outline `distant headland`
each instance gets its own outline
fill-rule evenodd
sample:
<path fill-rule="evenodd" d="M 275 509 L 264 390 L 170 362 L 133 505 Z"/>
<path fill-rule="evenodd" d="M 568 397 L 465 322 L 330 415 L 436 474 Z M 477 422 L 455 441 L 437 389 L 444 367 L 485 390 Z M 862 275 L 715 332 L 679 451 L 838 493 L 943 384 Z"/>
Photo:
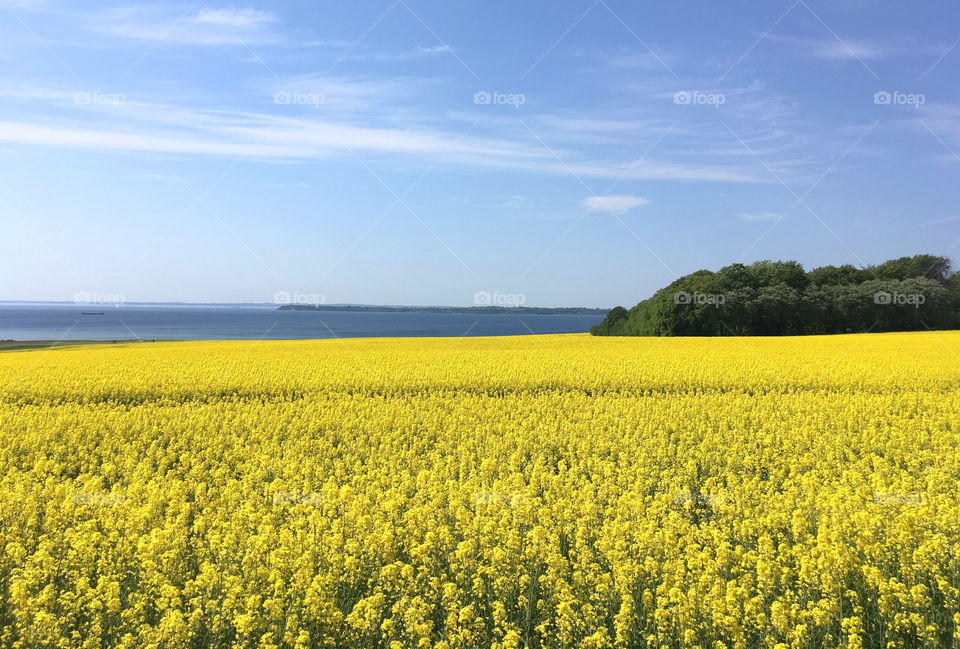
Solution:
<path fill-rule="evenodd" d="M 279 306 L 277 310 L 292 311 L 386 312 L 393 313 L 401 312 L 422 313 L 476 314 L 545 315 L 590 315 L 605 316 L 609 310 L 600 308 L 572 307 L 560 307 L 556 308 L 536 307 L 473 306 L 463 307 L 441 306 L 392 306 L 356 305 L 291 304 Z"/>

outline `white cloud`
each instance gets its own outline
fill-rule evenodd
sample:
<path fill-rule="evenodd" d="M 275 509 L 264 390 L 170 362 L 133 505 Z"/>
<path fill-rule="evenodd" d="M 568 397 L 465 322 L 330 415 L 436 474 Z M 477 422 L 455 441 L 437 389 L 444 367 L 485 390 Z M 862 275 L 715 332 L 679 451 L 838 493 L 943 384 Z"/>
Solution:
<path fill-rule="evenodd" d="M 414 61 L 442 55 L 456 55 L 456 50 L 448 45 L 437 45 L 435 46 L 417 46 L 409 49 L 401 50 L 375 51 L 361 51 L 361 48 L 353 49 L 339 60 L 346 61 L 375 62 Z M 341 47 L 349 47 L 353 44 L 349 42 L 325 41 L 315 41 L 311 44 L 318 44 Z"/>
<path fill-rule="evenodd" d="M 862 41 L 846 39 L 841 40 L 836 38 L 828 39 L 814 39 L 772 34 L 768 34 L 764 37 L 769 40 L 787 45 L 803 51 L 823 60 L 842 60 L 851 59 L 855 60 L 876 59 L 893 53 L 890 47 L 883 47 Z"/>
<path fill-rule="evenodd" d="M 591 142 L 587 132 L 573 143 L 551 141 L 549 146 L 528 131 L 494 121 L 485 135 L 467 128 L 466 120 L 448 116 L 445 125 L 435 119 L 426 125 L 415 110 L 397 112 L 398 96 L 408 92 L 406 80 L 324 79 L 305 77 L 294 81 L 286 92 L 329 94 L 316 106 L 274 105 L 260 111 L 192 108 L 182 103 L 143 102 L 127 94 L 121 107 L 88 102 L 79 105 L 68 88 L 55 91 L 0 84 L 0 96 L 7 94 L 21 99 L 0 124 L 0 143 L 119 153 L 159 152 L 202 156 L 243 157 L 265 161 L 294 162 L 337 158 L 355 160 L 354 153 L 368 160 L 371 156 L 402 156 L 418 164 L 470 167 L 556 176 L 621 180 L 705 181 L 743 183 L 772 183 L 769 173 L 749 160 L 706 162 L 702 160 L 657 160 L 652 154 L 637 160 L 631 146 L 602 150 L 604 142 Z M 603 211 L 630 210 L 646 199 L 607 197 Z M 266 93 L 273 88 L 264 85 L 264 101 L 276 100 Z M 531 121 L 541 130 L 539 117 Z"/>
<path fill-rule="evenodd" d="M 341 109 L 357 110 L 380 106 L 395 108 L 431 82 L 415 78 L 401 78 L 329 77 L 313 74 L 274 82 L 261 87 L 269 96 L 284 93 L 321 96 L 325 111 Z"/>
<path fill-rule="evenodd" d="M 934 159 L 941 163 L 956 164 L 960 159 L 960 104 L 936 103 L 927 103 L 917 109 L 921 116 L 907 119 L 905 123 L 910 125 L 915 132 L 919 134 L 929 142 L 936 145 Z"/>
<path fill-rule="evenodd" d="M 940 225 L 957 221 L 960 221 L 960 216 L 952 216 L 948 217 L 932 220 L 921 223 L 920 225 Z"/>
<path fill-rule="evenodd" d="M 262 11 L 250 9 L 203 9 L 192 20 L 197 24 L 208 24 L 225 26 L 237 30 L 247 30 L 257 28 L 276 21 L 275 17 Z"/>
<path fill-rule="evenodd" d="M 501 203 L 499 207 L 510 209 L 528 209 L 534 207 L 534 202 L 524 195 L 514 195 L 507 200 Z"/>
<path fill-rule="evenodd" d="M 320 39 L 316 40 L 306 41 L 300 43 L 300 47 L 314 47 L 347 48 L 351 47 L 354 43 L 353 41 L 342 39 Z"/>
<path fill-rule="evenodd" d="M 643 197 L 630 195 L 608 195 L 606 196 L 593 196 L 585 198 L 580 204 L 589 211 L 604 211 L 619 215 L 624 213 L 632 209 L 649 204 L 649 199 Z"/>
<path fill-rule="evenodd" d="M 394 61 L 417 60 L 434 56 L 454 53 L 454 49 L 446 45 L 439 45 L 437 46 L 427 47 L 419 46 L 412 49 L 394 52 L 384 52 L 369 54 L 362 54 L 358 53 L 347 57 L 353 60 Z"/>
<path fill-rule="evenodd" d="M 170 106 L 170 113 L 149 124 L 125 124 L 123 129 L 74 124 L 21 121 L 0 121 L 0 142 L 115 152 L 149 152 L 236 157 L 281 161 L 304 161 L 339 157 L 348 159 L 373 154 L 398 155 L 434 161 L 442 157 L 444 163 L 569 177 L 571 173 L 581 177 L 626 180 L 676 180 L 734 182 L 770 182 L 748 170 L 718 166 L 697 166 L 648 160 L 615 162 L 559 162 L 552 153 L 533 143 L 477 137 L 460 137 L 459 133 L 380 127 L 368 127 L 315 119 L 283 118 L 260 114 L 212 112 L 194 113 Z M 617 213 L 644 204 L 646 199 L 635 197 L 606 197 L 602 209 Z M 142 111 L 145 117 L 160 108 L 150 107 Z M 122 110 L 138 108 L 128 100 Z"/>
<path fill-rule="evenodd" d="M 828 42 L 817 45 L 813 50 L 813 54 L 818 58 L 829 60 L 858 59 L 875 59 L 881 57 L 884 53 L 882 49 L 866 43 L 850 42 L 836 42 Z"/>
<path fill-rule="evenodd" d="M 277 21 L 273 15 L 259 10 L 222 8 L 218 9 L 204 9 L 194 13 L 180 13 L 167 10 L 137 6 L 116 8 L 100 13 L 87 25 L 91 30 L 106 35 L 129 39 L 207 46 L 228 45 L 262 45 L 280 42 L 280 37 L 270 30 L 270 26 Z"/>

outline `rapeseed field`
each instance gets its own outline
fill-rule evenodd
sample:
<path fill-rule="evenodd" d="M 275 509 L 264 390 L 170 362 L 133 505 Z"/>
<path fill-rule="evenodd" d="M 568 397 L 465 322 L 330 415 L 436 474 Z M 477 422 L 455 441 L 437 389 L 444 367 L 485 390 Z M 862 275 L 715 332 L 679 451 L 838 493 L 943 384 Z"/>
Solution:
<path fill-rule="evenodd" d="M 793 338 L 603 338 L 575 335 L 476 338 L 118 344 L 0 353 L 0 646 L 17 648 L 178 648 L 183 647 L 451 649 L 657 648 L 750 649 L 959 647 L 960 621 L 960 331 Z"/>

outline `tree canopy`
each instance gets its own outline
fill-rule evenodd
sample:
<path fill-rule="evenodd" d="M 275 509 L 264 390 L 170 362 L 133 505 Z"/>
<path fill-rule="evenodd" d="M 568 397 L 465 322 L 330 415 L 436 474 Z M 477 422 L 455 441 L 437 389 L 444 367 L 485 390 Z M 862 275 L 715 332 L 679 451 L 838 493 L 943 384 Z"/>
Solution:
<path fill-rule="evenodd" d="M 806 272 L 799 262 L 762 260 L 749 265 L 734 263 L 717 271 L 699 270 L 676 280 L 629 310 L 619 306 L 609 311 L 605 319 L 591 330 L 594 335 L 679 336 L 825 334 L 960 328 L 960 273 L 951 273 L 951 260 L 945 257 L 924 254 L 890 260 L 878 265 L 858 268 L 851 265 L 819 267 Z"/>

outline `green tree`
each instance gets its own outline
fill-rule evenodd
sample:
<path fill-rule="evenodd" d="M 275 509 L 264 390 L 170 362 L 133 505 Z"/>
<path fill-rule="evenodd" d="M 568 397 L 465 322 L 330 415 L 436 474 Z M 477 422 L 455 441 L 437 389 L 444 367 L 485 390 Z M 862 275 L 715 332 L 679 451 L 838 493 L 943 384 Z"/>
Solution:
<path fill-rule="evenodd" d="M 616 306 L 592 332 L 597 335 L 669 336 L 828 334 L 874 331 L 900 331 L 960 327 L 960 273 L 950 274 L 950 259 L 931 255 L 918 255 L 891 260 L 879 265 L 860 269 L 850 265 L 819 267 L 807 273 L 796 261 L 758 261 L 748 266 L 738 263 L 728 265 L 715 272 L 700 270 L 679 278 L 629 310 Z"/>
<path fill-rule="evenodd" d="M 755 262 L 748 267 L 750 274 L 754 277 L 756 282 L 755 287 L 774 286 L 780 284 L 784 284 L 796 290 L 803 290 L 809 282 L 807 275 L 801 264 L 795 261 L 775 261 L 764 260 Z"/>
<path fill-rule="evenodd" d="M 816 268 L 808 272 L 808 278 L 811 284 L 822 286 L 850 284 L 858 283 L 870 278 L 870 274 L 849 264 L 839 266 L 834 266 L 830 265 Z"/>
<path fill-rule="evenodd" d="M 926 254 L 903 257 L 888 261 L 869 269 L 875 279 L 902 280 L 925 277 L 941 283 L 945 282 L 950 272 L 951 262 L 948 258 Z"/>

